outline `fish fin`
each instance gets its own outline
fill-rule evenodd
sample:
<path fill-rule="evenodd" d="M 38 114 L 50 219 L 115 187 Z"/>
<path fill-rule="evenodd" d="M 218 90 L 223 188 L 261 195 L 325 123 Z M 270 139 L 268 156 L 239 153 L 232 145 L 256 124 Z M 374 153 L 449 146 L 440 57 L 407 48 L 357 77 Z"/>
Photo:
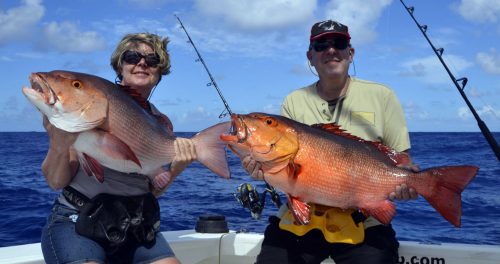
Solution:
<path fill-rule="evenodd" d="M 310 206 L 306 203 L 302 201 L 295 197 L 288 195 L 288 203 L 296 222 L 300 224 L 305 225 L 309 223 L 310 221 Z"/>
<path fill-rule="evenodd" d="M 79 161 L 83 169 L 89 177 L 90 176 L 94 176 L 101 184 L 104 180 L 104 172 L 102 167 L 100 163 L 95 159 L 85 153 L 82 153 L 82 155 L 79 155 Z"/>
<path fill-rule="evenodd" d="M 382 223 L 386 225 L 390 223 L 396 212 L 396 208 L 394 203 L 388 200 L 385 200 L 381 203 L 376 203 L 378 204 L 371 206 L 373 207 L 368 206 L 360 210 L 366 215 L 370 215 L 372 216 Z"/>
<path fill-rule="evenodd" d="M 460 227 L 461 223 L 461 193 L 476 175 L 479 168 L 474 166 L 452 166 L 448 167 L 443 167 L 431 168 L 417 174 L 424 174 L 436 179 L 431 179 L 427 180 L 435 186 L 429 186 L 415 187 L 416 191 L 424 197 L 444 218 L 456 227 Z"/>
<path fill-rule="evenodd" d="M 139 160 L 128 144 L 122 141 L 122 140 L 110 133 L 103 130 L 93 130 L 91 131 L 87 131 L 81 134 L 75 144 L 88 144 L 89 142 L 93 142 L 94 146 L 100 150 L 103 154 L 115 160 L 129 160 L 133 162 L 142 168 L 141 162 Z"/>
<path fill-rule="evenodd" d="M 230 178 L 230 172 L 228 162 L 227 160 L 226 143 L 220 139 L 220 135 L 221 135 L 229 130 L 231 126 L 231 122 L 222 122 L 197 133 L 192 139 L 194 142 L 198 161 L 218 175 L 225 178 Z"/>
<path fill-rule="evenodd" d="M 293 177 L 295 178 L 300 174 L 301 170 L 301 166 L 298 164 L 294 163 L 294 162 L 291 158 L 288 164 L 288 175 Z"/>
<path fill-rule="evenodd" d="M 101 151 L 107 155 L 115 159 L 129 160 L 133 162 L 142 168 L 141 163 L 138 158 L 132 150 L 127 144 L 117 137 L 110 133 L 102 131 L 96 132 L 98 137 L 100 137 L 98 146 Z"/>
<path fill-rule="evenodd" d="M 394 165 L 409 164 L 410 162 L 409 156 L 403 152 L 398 152 L 380 142 L 371 141 L 365 140 L 361 138 L 346 132 L 341 126 L 335 123 L 329 123 L 327 124 L 313 124 L 311 127 L 320 129 L 329 133 L 353 140 L 363 143 L 371 144 L 378 150 L 387 156 Z"/>

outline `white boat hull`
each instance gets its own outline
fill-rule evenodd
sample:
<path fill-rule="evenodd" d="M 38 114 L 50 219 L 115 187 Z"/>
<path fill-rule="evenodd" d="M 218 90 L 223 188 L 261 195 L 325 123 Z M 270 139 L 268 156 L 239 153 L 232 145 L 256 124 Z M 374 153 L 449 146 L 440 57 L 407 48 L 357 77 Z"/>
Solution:
<path fill-rule="evenodd" d="M 169 242 L 175 253 L 182 263 L 195 264 L 215 264 L 254 263 L 256 257 L 260 250 L 263 235 L 255 233 L 239 233 L 233 232 L 212 234 L 198 233 L 193 230 L 183 230 L 179 231 L 171 231 L 162 233 Z M 425 244 L 416 242 L 400 241 L 400 263 L 405 264 L 500 264 L 500 246 L 492 245 L 476 245 L 452 243 L 432 244 Z M 0 248 L 0 264 L 33 264 L 44 263 L 40 243 L 34 243 Z M 327 260 L 323 263 L 335 263 L 331 260 Z"/>

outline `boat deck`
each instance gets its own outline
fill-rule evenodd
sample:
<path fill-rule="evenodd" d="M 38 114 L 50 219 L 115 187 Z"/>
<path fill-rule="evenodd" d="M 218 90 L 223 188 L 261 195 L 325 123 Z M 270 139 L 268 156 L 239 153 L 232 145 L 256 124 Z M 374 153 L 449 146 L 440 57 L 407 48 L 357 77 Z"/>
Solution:
<path fill-rule="evenodd" d="M 239 233 L 233 232 L 212 234 L 198 233 L 193 230 L 184 230 L 180 231 L 171 231 L 162 233 L 169 242 L 176 255 L 182 263 L 197 264 L 222 263 L 226 264 L 241 263 L 254 263 L 257 254 L 259 253 L 263 235 L 255 233 Z M 451 244 L 424 244 L 416 242 L 400 241 L 400 263 L 409 264 L 496 264 L 500 263 L 500 246 L 488 245 Z M 0 248 L 0 264 L 35 264 L 44 263 L 40 243 L 34 243 Z M 322 263 L 334 263 L 331 259 Z"/>

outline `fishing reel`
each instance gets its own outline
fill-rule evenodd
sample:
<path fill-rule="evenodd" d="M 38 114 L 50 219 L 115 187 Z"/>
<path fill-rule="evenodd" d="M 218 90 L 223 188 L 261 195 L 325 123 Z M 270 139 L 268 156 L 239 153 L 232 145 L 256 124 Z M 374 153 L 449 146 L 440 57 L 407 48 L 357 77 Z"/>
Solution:
<path fill-rule="evenodd" d="M 278 208 L 282 205 L 278 194 L 273 187 L 266 183 L 267 187 L 260 196 L 256 188 L 249 183 L 243 183 L 238 186 L 234 195 L 236 199 L 244 208 L 248 208 L 250 211 L 252 219 L 260 219 L 264 206 L 265 206 L 266 194 L 269 193 L 271 194 L 271 198 L 273 202 Z"/>

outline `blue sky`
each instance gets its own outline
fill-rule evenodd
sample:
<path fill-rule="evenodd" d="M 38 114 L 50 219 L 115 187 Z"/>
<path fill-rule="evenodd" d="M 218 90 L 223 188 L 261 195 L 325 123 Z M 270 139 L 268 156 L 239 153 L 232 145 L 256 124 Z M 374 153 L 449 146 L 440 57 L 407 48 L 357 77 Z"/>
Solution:
<path fill-rule="evenodd" d="M 395 90 L 405 111 L 410 131 L 479 131 L 476 122 L 432 50 L 400 2 L 395 0 L 328 0 L 111 0 L 107 1 L 83 0 L 61 1 L 14 0 L 0 2 L 0 70 L 2 78 L 0 104 L 0 131 L 43 131 L 39 112 L 21 94 L 21 86 L 29 86 L 28 77 L 31 72 L 46 71 L 60 69 L 90 73 L 112 80 L 116 78 L 108 63 L 113 48 L 125 33 L 149 31 L 171 38 L 169 49 L 172 61 L 172 73 L 164 78 L 152 96 L 152 102 L 172 119 L 175 131 L 198 131 L 225 119 L 217 118 L 224 108 L 214 89 L 205 85 L 210 81 L 202 65 L 195 61 L 196 55 L 173 15 L 179 15 L 233 111 L 237 113 L 259 112 L 278 113 L 282 98 L 291 91 L 314 82 L 317 78 L 308 68 L 305 53 L 308 46 L 309 29 L 314 22 L 331 18 L 349 25 L 353 45 L 356 49 L 355 70 L 351 66 L 351 74 L 357 77 L 386 84 Z M 405 0 L 406 5 L 415 7 L 415 15 L 421 24 L 428 24 L 428 33 L 435 46 L 445 48 L 444 59 L 457 78 L 466 76 L 469 80 L 465 91 L 474 106 L 491 131 L 500 131 L 500 0 L 459 0 L 427 1 Z"/>

